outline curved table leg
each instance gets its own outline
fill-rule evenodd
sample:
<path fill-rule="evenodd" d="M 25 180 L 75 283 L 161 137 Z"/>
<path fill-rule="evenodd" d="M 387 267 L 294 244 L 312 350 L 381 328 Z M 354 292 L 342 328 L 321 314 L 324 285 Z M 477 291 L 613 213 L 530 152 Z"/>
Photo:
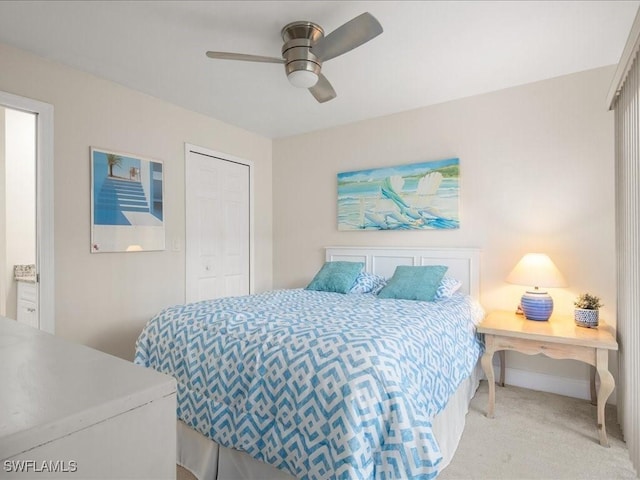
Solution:
<path fill-rule="evenodd" d="M 490 418 L 494 418 L 495 396 L 495 379 L 492 361 L 494 351 L 490 349 L 487 339 L 485 335 L 486 350 L 481 359 L 481 364 L 484 372 L 488 380 L 489 394 L 489 400 L 486 417 Z"/>
<path fill-rule="evenodd" d="M 498 352 L 500 360 L 500 378 L 499 385 L 502 387 L 506 386 L 505 385 L 505 380 L 506 358 L 506 350 L 502 350 Z"/>
<path fill-rule="evenodd" d="M 615 387 L 615 381 L 608 369 L 608 350 L 604 349 L 597 349 L 596 366 L 600 381 L 597 397 L 597 416 L 600 444 L 609 448 L 609 444 L 606 431 L 605 418 L 605 408 L 606 402 Z"/>

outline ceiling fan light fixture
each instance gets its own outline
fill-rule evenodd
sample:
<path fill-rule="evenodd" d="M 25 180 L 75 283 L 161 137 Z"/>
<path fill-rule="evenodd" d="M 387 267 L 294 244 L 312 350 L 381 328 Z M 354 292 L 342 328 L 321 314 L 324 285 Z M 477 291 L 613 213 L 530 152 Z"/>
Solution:
<path fill-rule="evenodd" d="M 285 70 L 288 80 L 292 86 L 307 89 L 319 103 L 324 103 L 336 97 L 336 93 L 328 79 L 321 72 L 321 68 L 324 61 L 334 58 L 350 51 L 371 40 L 383 32 L 382 26 L 370 13 L 365 12 L 342 25 L 325 37 L 323 29 L 317 24 L 307 21 L 298 21 L 287 24 L 281 31 L 281 35 L 284 42 L 281 52 L 282 58 L 228 52 L 206 51 L 208 58 L 255 62 L 284 64 Z"/>
<path fill-rule="evenodd" d="M 289 73 L 287 77 L 290 83 L 294 86 L 300 88 L 310 88 L 316 85 L 318 81 L 319 77 L 315 72 L 307 70 L 296 70 Z"/>

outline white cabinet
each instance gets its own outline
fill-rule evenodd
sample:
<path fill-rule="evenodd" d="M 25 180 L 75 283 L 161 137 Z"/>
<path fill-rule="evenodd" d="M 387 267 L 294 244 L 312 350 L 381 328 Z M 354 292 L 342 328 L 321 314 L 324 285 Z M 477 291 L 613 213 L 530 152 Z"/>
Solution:
<path fill-rule="evenodd" d="M 74 344 L 40 330 L 30 328 L 15 321 L 0 317 L 0 446 L 0 478 L 35 479 L 57 478 L 100 479 L 176 479 L 176 382 L 171 377 L 81 345 Z"/>
<path fill-rule="evenodd" d="M 19 280 L 17 282 L 17 318 L 18 322 L 31 326 L 35 328 L 39 328 L 38 306 L 38 290 L 36 282 Z"/>

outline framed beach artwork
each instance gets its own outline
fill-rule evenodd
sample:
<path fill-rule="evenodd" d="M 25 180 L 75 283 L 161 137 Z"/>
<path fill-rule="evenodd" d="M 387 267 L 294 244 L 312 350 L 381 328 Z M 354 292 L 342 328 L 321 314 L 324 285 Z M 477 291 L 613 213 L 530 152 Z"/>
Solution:
<path fill-rule="evenodd" d="M 338 230 L 376 230 L 423 229 L 438 230 L 459 229 L 459 158 L 448 159 L 382 168 L 339 173 L 337 177 L 338 187 Z"/>
<path fill-rule="evenodd" d="M 164 171 L 162 162 L 123 153 L 104 150 L 91 147 L 91 253 L 112 252 L 132 252 L 165 249 L 164 202 Z"/>

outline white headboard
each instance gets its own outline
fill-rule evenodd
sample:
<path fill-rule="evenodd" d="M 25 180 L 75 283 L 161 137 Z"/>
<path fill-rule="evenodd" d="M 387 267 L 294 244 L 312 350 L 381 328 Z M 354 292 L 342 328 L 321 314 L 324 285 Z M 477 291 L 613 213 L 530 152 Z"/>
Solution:
<path fill-rule="evenodd" d="M 326 247 L 325 261 L 345 261 L 364 262 L 366 271 L 390 278 L 398 265 L 420 266 L 429 265 L 446 265 L 448 270 L 446 275 L 460 280 L 463 284 L 461 291 L 470 295 L 475 299 L 479 301 L 479 274 L 480 250 L 475 248 L 422 248 L 400 247 L 360 247 L 348 246 L 346 247 Z"/>

